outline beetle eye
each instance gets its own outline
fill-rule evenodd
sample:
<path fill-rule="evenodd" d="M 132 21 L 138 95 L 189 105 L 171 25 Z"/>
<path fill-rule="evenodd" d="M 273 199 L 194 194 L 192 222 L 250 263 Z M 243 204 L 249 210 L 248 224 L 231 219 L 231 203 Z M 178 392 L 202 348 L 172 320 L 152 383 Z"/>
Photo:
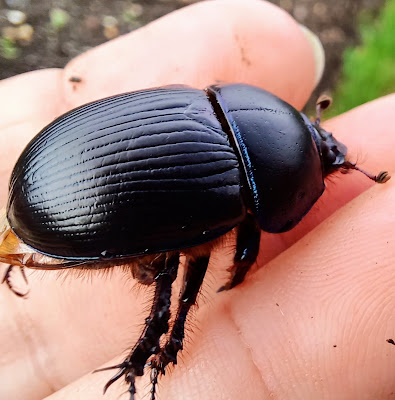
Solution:
<path fill-rule="evenodd" d="M 336 159 L 336 155 L 332 148 L 329 147 L 326 141 L 322 141 L 321 146 L 321 151 L 324 162 L 325 160 L 325 165 L 328 166 L 332 165 L 335 161 Z"/>
<path fill-rule="evenodd" d="M 336 160 L 336 155 L 333 150 L 329 149 L 328 150 L 326 158 L 327 160 L 330 164 L 334 164 L 334 163 Z"/>

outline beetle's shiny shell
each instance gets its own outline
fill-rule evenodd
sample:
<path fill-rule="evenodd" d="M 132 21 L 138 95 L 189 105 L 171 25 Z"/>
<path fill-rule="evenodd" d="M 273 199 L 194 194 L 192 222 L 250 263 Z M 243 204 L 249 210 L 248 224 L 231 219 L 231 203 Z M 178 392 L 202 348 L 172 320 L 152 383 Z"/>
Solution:
<path fill-rule="evenodd" d="M 169 87 L 120 95 L 85 105 L 62 116 L 41 131 L 26 148 L 15 167 L 10 182 L 10 193 L 7 215 L 11 228 L 24 242 L 40 252 L 56 257 L 75 258 L 90 258 L 132 255 L 157 252 L 194 246 L 222 235 L 236 225 L 244 216 L 245 210 L 241 194 L 240 173 L 237 157 L 213 112 L 205 92 L 185 87 Z"/>
<path fill-rule="evenodd" d="M 60 117 L 37 135 L 23 152 L 12 173 L 7 217 L 13 231 L 25 243 L 42 253 L 59 258 L 93 259 L 112 257 L 124 257 L 193 247 L 221 236 L 240 223 L 248 210 L 255 215 L 261 229 L 275 233 L 291 229 L 303 218 L 324 190 L 323 171 L 319 150 L 322 139 L 308 119 L 290 105 L 264 90 L 244 84 L 212 85 L 204 91 L 180 86 L 158 88 L 115 96 L 82 106 Z"/>

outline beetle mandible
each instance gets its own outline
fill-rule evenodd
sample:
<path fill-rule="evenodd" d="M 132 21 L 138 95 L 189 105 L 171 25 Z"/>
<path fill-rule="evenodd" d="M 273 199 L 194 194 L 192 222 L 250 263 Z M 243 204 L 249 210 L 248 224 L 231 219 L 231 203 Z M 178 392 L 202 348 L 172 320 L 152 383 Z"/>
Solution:
<path fill-rule="evenodd" d="M 42 130 L 27 146 L 14 167 L 9 186 L 9 197 L 1 236 L 0 261 L 23 267 L 42 269 L 77 268 L 90 269 L 128 265 L 136 279 L 146 285 L 155 284 L 154 301 L 142 335 L 125 361 L 111 368 L 120 369 L 106 385 L 105 390 L 123 375 L 129 386 L 130 399 L 134 399 L 136 377 L 143 375 L 145 365 L 149 362 L 151 370 L 151 400 L 155 399 L 157 380 L 169 363 L 176 363 L 178 351 L 182 349 L 187 314 L 194 304 L 205 275 L 212 249 L 220 242 L 216 240 L 237 226 L 236 250 L 230 279 L 220 290 L 228 290 L 241 283 L 258 254 L 261 230 L 278 233 L 292 229 L 310 209 L 324 191 L 324 178 L 338 170 L 359 170 L 378 183 L 385 183 L 389 178 L 387 171 L 373 176 L 361 170 L 346 158 L 347 148 L 320 127 L 320 114 L 328 105 L 327 98 L 317 102 L 317 118 L 314 122 L 285 102 L 262 89 L 244 84 L 211 85 L 203 91 L 184 86 L 163 87 L 118 95 L 84 105 L 64 114 Z M 178 271 L 180 254 L 186 255 L 184 284 L 179 300 L 177 312 L 166 343 L 161 348 L 159 339 L 169 331 L 171 287 Z M 7 271 L 6 282 L 12 288 Z"/>

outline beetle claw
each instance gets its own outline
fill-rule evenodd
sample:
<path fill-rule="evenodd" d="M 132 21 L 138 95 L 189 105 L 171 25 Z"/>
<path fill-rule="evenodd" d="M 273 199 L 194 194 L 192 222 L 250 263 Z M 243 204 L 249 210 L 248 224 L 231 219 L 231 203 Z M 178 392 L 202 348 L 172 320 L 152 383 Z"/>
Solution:
<path fill-rule="evenodd" d="M 105 367 L 97 369 L 94 370 L 93 373 L 105 371 L 115 369 L 122 369 L 127 367 L 128 365 L 128 363 L 126 361 L 120 364 L 107 367 Z"/>
<path fill-rule="evenodd" d="M 134 400 L 134 394 L 136 393 L 135 382 L 135 372 L 130 361 L 129 362 L 127 358 L 123 363 L 116 365 L 111 366 L 97 369 L 93 371 L 95 373 L 119 368 L 119 370 L 105 385 L 103 389 L 103 395 L 105 394 L 110 386 L 123 376 L 125 376 L 125 381 L 130 384 L 128 390 L 130 394 L 130 400 Z"/>
<path fill-rule="evenodd" d="M 226 287 L 226 285 L 224 285 L 220 287 L 217 291 L 217 293 L 219 293 L 223 291 L 228 290 Z"/>
<path fill-rule="evenodd" d="M 126 367 L 122 367 L 106 384 L 103 389 L 103 394 L 105 394 L 108 388 L 115 382 L 124 375 L 126 371 Z M 118 366 L 113 366 L 113 367 L 96 370 L 94 372 L 102 371 L 104 370 L 116 368 Z"/>
<path fill-rule="evenodd" d="M 13 265 L 9 265 L 7 269 L 1 282 L 2 284 L 5 283 L 12 292 L 19 297 L 26 298 L 30 291 L 30 288 L 28 287 L 25 292 L 22 292 L 13 287 L 11 280 L 11 273 L 15 266 Z M 27 286 L 29 284 L 23 267 L 19 267 L 21 272 L 21 274 Z"/>
<path fill-rule="evenodd" d="M 107 367 L 100 368 L 93 371 L 93 373 L 94 373 L 115 369 L 119 369 L 119 371 L 108 381 L 104 387 L 103 392 L 103 394 L 105 394 L 109 387 L 126 373 L 127 368 L 129 364 L 127 361 L 123 362 L 123 363 Z"/>

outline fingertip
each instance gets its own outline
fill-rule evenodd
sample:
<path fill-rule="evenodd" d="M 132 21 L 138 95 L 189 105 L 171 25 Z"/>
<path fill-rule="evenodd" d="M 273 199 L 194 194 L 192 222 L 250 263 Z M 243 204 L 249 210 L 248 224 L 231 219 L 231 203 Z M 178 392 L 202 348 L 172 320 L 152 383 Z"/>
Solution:
<path fill-rule="evenodd" d="M 302 31 L 308 40 L 313 51 L 315 64 L 314 87 L 316 87 L 320 81 L 322 77 L 324 71 L 325 65 L 325 52 L 322 44 L 318 36 L 305 26 L 303 25 L 299 25 Z"/>
<path fill-rule="evenodd" d="M 61 82 L 63 70 L 54 68 L 50 69 L 39 70 L 26 73 L 0 81 L 0 107 L 3 117 L 0 122 L 2 128 L 37 118 L 38 116 L 49 123 L 54 118 L 61 113 L 65 111 L 62 101 L 62 89 Z M 51 98 L 51 101 L 46 100 Z"/>
<path fill-rule="evenodd" d="M 289 14 L 274 5 L 264 1 L 250 0 L 243 2 L 235 0 L 219 0 L 193 4 L 166 16 L 136 31 L 107 43 L 86 53 L 72 61 L 66 68 L 65 79 L 65 91 L 71 104 L 76 105 L 101 97 L 107 96 L 117 93 L 175 83 L 187 84 L 195 87 L 202 88 L 218 81 L 246 83 L 262 87 L 278 95 L 297 107 L 301 107 L 308 98 L 317 80 L 316 63 L 313 48 L 305 33 Z M 74 75 L 82 78 L 81 83 L 73 83 L 68 79 Z"/>

